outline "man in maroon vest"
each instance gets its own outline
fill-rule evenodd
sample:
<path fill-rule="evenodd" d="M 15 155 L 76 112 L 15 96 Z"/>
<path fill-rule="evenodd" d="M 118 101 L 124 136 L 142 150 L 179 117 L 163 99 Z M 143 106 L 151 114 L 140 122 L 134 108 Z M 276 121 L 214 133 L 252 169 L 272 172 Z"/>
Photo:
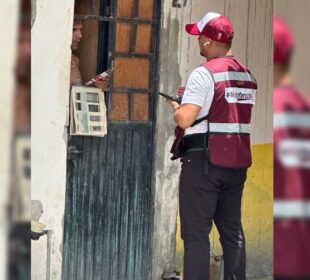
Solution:
<path fill-rule="evenodd" d="M 294 41 L 293 36 L 287 24 L 280 17 L 274 17 L 274 24 L 274 138 L 274 253 L 274 269 L 275 279 L 310 279 L 310 268 L 309 264 L 310 256 L 310 156 L 310 100 L 303 95 L 294 85 L 290 73 L 290 67 L 292 54 L 294 47 Z"/>
<path fill-rule="evenodd" d="M 174 118 L 179 127 L 185 130 L 181 143 L 182 159 L 182 171 L 180 177 L 179 197 L 180 201 L 181 235 L 184 242 L 185 253 L 184 258 L 184 280 L 209 280 L 210 252 L 209 235 L 214 221 L 220 235 L 220 239 L 223 250 L 224 264 L 224 280 L 235 279 L 241 280 L 246 279 L 246 265 L 245 240 L 241 220 L 241 200 L 248 167 L 251 165 L 250 134 L 251 111 L 254 104 L 257 87 L 256 80 L 249 70 L 232 55 L 231 46 L 234 33 L 234 29 L 228 18 L 215 13 L 209 13 L 198 23 L 186 25 L 186 31 L 192 35 L 197 35 L 201 55 L 206 58 L 206 62 L 194 70 L 189 77 L 183 96 L 181 106 L 175 102 L 169 102 L 175 111 Z"/>

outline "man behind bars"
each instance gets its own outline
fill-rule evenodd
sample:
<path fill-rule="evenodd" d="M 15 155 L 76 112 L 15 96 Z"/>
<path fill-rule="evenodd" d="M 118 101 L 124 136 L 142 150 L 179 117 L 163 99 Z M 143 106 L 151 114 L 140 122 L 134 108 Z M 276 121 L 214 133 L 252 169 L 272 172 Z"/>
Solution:
<path fill-rule="evenodd" d="M 75 16 L 73 24 L 72 38 L 71 51 L 72 49 L 71 66 L 71 73 L 70 77 L 71 85 L 79 86 L 83 85 L 82 76 L 80 72 L 79 63 L 79 59 L 76 53 L 78 51 L 79 45 L 82 39 L 83 20 L 77 18 L 77 15 L 83 13 L 83 5 L 79 3 L 76 3 L 75 6 L 74 10 Z M 94 81 L 93 85 L 104 90 L 107 88 L 110 78 L 109 76 L 103 77 L 99 76 L 99 78 Z"/>
<path fill-rule="evenodd" d="M 236 279 L 241 280 L 246 279 L 246 257 L 245 240 L 241 220 L 241 200 L 248 167 L 251 165 L 250 132 L 251 111 L 254 104 L 257 87 L 256 80 L 249 70 L 233 56 L 231 48 L 234 31 L 233 26 L 227 17 L 214 13 L 207 13 L 198 23 L 186 25 L 186 30 L 189 34 L 198 36 L 198 42 L 201 55 L 206 58 L 205 62 L 190 74 L 183 96 L 181 105 L 172 101 L 168 101 L 174 110 L 174 119 L 178 126 L 185 130 L 179 147 L 182 152 L 182 169 L 180 177 L 179 196 L 181 224 L 181 235 L 184 242 L 185 253 L 184 258 L 184 280 L 207 280 L 210 276 L 210 248 L 209 235 L 214 221 L 220 235 L 220 239 L 223 250 L 224 264 L 224 280 Z"/>

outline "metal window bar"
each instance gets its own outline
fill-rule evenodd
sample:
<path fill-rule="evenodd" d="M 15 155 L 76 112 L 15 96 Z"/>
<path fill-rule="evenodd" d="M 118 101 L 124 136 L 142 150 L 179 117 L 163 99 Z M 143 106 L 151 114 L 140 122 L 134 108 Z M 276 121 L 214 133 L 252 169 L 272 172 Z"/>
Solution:
<path fill-rule="evenodd" d="M 111 36 L 109 33 L 109 47 L 108 51 L 109 55 L 108 64 L 109 62 L 109 67 L 114 67 L 115 50 L 116 38 L 116 21 L 117 5 L 117 1 L 111 0 L 110 1 L 110 14 L 114 19 L 113 23 L 111 25 Z M 108 106 L 107 119 L 109 123 L 111 122 L 112 106 L 112 95 L 114 91 L 113 87 L 114 81 L 114 73 L 112 73 L 111 78 L 110 85 L 108 96 Z"/>
<path fill-rule="evenodd" d="M 113 88 L 113 91 L 119 93 L 139 93 L 152 94 L 154 90 L 151 88 Z"/>
<path fill-rule="evenodd" d="M 137 27 L 138 21 L 137 21 L 133 23 L 133 29 L 131 35 L 131 42 L 130 53 L 134 53 L 135 51 L 137 35 Z M 139 14 L 139 0 L 135 0 L 134 3 L 134 14 L 135 18 L 138 18 Z"/>
<path fill-rule="evenodd" d="M 148 122 L 152 122 L 154 119 L 154 107 L 157 99 L 155 95 L 156 91 L 157 81 L 158 81 L 156 73 L 157 69 L 156 64 L 156 59 L 158 56 L 158 39 L 159 29 L 158 24 L 160 1 L 155 0 L 153 10 L 153 19 L 139 18 L 139 0 L 135 0 L 134 5 L 134 17 L 117 17 L 117 0 L 100 0 L 100 16 L 94 15 L 95 9 L 95 0 L 90 0 L 90 14 L 86 15 L 75 15 L 76 19 L 99 21 L 101 25 L 100 28 L 100 42 L 104 41 L 108 36 L 108 58 L 103 58 L 100 54 L 105 53 L 102 48 L 104 48 L 103 44 L 99 44 L 98 51 L 98 58 L 99 62 L 98 67 L 98 72 L 102 72 L 108 68 L 112 68 L 113 66 L 115 57 L 140 58 L 145 58 L 150 59 L 151 66 L 150 77 L 150 87 L 145 89 L 143 88 L 116 88 L 112 86 L 107 90 L 109 93 L 107 97 L 108 105 L 108 121 L 110 121 L 111 108 L 112 102 L 112 92 L 129 93 L 129 121 L 131 121 L 134 108 L 133 95 L 135 93 L 143 93 L 150 94 L 149 105 L 149 118 Z M 116 24 L 119 22 L 124 22 L 133 24 L 133 28 L 131 37 L 130 53 L 116 52 L 115 47 L 116 35 Z M 147 54 L 143 53 L 136 53 L 135 51 L 137 35 L 137 30 L 138 24 L 152 24 L 152 39 L 151 52 Z M 111 82 L 113 86 L 114 76 L 112 73 Z M 124 121 L 115 121 L 119 123 Z"/>
<path fill-rule="evenodd" d="M 94 14 L 95 12 L 95 7 L 96 9 L 95 4 L 95 0 L 90 0 L 91 4 L 90 2 L 90 14 Z"/>
<path fill-rule="evenodd" d="M 149 54 L 143 53 L 127 53 L 121 52 L 117 52 L 114 54 L 118 57 L 133 58 L 146 58 L 150 59 L 156 54 L 152 53 L 147 53 Z"/>
<path fill-rule="evenodd" d="M 104 22 L 116 22 L 114 21 L 129 23 L 133 23 L 152 24 L 157 23 L 157 19 L 136 18 L 124 17 L 117 17 L 117 19 L 114 18 L 116 17 L 110 16 L 100 16 L 92 14 L 86 14 L 88 15 L 82 14 L 77 14 L 73 17 L 76 19 L 81 20 L 94 20 Z"/>
<path fill-rule="evenodd" d="M 153 13 L 153 17 L 155 20 L 152 24 L 153 39 L 152 42 L 152 48 L 151 53 L 152 51 L 151 63 L 152 67 L 151 72 L 151 76 L 150 85 L 153 90 L 152 94 L 150 96 L 150 104 L 149 102 L 150 108 L 149 106 L 150 117 L 155 123 L 156 119 L 156 113 L 155 109 L 157 105 L 158 97 L 157 91 L 158 93 L 159 79 L 158 81 L 159 75 L 157 74 L 159 71 L 159 62 L 158 64 L 156 60 L 159 58 L 159 47 L 160 25 L 160 12 L 162 1 L 163 0 L 154 0 Z M 155 130 L 155 125 L 154 127 L 154 132 Z"/>
<path fill-rule="evenodd" d="M 134 53 L 135 52 L 137 37 L 137 35 L 138 21 L 137 21 L 133 23 L 133 25 L 131 35 L 131 40 L 130 53 Z M 133 116 L 134 108 L 134 101 L 133 94 L 129 93 L 129 120 L 132 120 Z M 135 0 L 134 3 L 134 15 L 137 19 L 139 15 L 139 0 Z M 150 119 L 150 116 L 148 116 L 148 119 Z M 117 57 L 117 52 L 116 55 Z"/>
<path fill-rule="evenodd" d="M 132 93 L 128 93 L 129 95 L 129 120 L 132 120 L 133 116 L 134 106 L 133 94 Z"/>

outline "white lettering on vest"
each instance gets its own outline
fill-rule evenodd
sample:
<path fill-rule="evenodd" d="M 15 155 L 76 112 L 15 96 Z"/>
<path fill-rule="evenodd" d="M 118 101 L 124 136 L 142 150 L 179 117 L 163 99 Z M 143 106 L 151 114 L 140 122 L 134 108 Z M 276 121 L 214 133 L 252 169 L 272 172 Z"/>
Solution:
<path fill-rule="evenodd" d="M 244 88 L 232 87 L 228 87 L 230 88 L 225 88 L 225 99 L 226 99 L 228 103 L 232 103 L 251 104 L 255 105 L 256 91 L 255 89 Z"/>

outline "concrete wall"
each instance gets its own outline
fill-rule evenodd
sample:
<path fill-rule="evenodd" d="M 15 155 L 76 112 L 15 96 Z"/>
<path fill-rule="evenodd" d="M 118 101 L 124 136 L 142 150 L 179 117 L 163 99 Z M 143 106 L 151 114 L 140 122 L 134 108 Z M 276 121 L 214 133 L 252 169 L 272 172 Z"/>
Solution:
<path fill-rule="evenodd" d="M 8 227 L 7 220 L 7 209 L 9 190 L 10 177 L 9 176 L 11 149 L 12 129 L 13 125 L 12 116 L 13 103 L 14 81 L 13 68 L 14 68 L 16 53 L 16 38 L 17 34 L 18 12 L 19 1 L 15 0 L 2 0 L 0 3 L 0 42 L 1 48 L 0 57 L 1 73 L 0 77 L 1 91 L 0 95 L 1 99 L 0 114 L 0 128 L 1 132 L 0 143 L 0 184 L 1 188 L 0 193 L 0 256 L 0 280 L 7 279 L 6 275 L 7 261 L 7 231 Z"/>
<path fill-rule="evenodd" d="M 308 26 L 310 25 L 309 13 L 310 9 L 310 1 L 306 0 L 299 0 L 295 1 L 287 0 L 275 0 L 274 4 L 274 14 L 281 17 L 285 19 L 290 26 L 294 35 L 296 42 L 296 46 L 292 64 L 292 73 L 294 81 L 298 87 L 302 90 L 307 94 L 310 95 L 310 84 L 309 73 L 308 69 L 310 61 L 310 54 L 309 49 L 310 43 L 309 30 Z"/>
<path fill-rule="evenodd" d="M 51 258 L 51 279 L 61 279 L 63 224 L 63 219 L 65 200 L 66 174 L 66 133 L 65 126 L 66 122 L 70 80 L 69 78 L 70 72 L 71 50 L 70 51 L 73 16 L 73 0 L 52 1 L 36 0 L 36 19 L 32 29 L 32 144 L 32 200 L 38 200 L 42 202 L 44 211 L 40 221 L 47 225 L 47 229 L 53 230 L 51 246 L 52 253 Z M 46 237 L 41 237 L 40 241 L 32 241 L 32 280 L 38 280 L 45 279 L 46 257 Z"/>
<path fill-rule="evenodd" d="M 172 94 L 178 86 L 185 85 L 188 76 L 192 70 L 203 62 L 198 50 L 197 37 L 189 37 L 183 29 L 186 23 L 199 21 L 207 12 L 212 11 L 227 15 L 235 26 L 235 36 L 233 46 L 233 51 L 236 56 L 249 67 L 257 79 L 259 88 L 252 124 L 252 137 L 254 164 L 250 171 L 243 202 L 243 208 L 245 229 L 248 240 L 248 277 L 254 279 L 263 278 L 272 275 L 272 231 L 272 201 L 273 197 L 272 180 L 272 124 L 273 104 L 272 49 L 272 23 L 273 1 L 263 0 L 246 1 L 242 0 L 221 0 L 189 1 L 177 1 L 181 7 L 177 8 L 172 6 L 172 1 L 164 1 L 162 12 L 162 23 L 160 57 L 160 90 Z M 153 246 L 153 280 L 158 279 L 164 273 L 172 272 L 176 270 L 182 271 L 183 245 L 178 229 L 178 239 L 174 239 L 176 233 L 174 224 L 178 213 L 178 180 L 180 165 L 169 160 L 169 151 L 173 137 L 173 132 L 175 125 L 172 119 L 172 110 L 160 98 L 157 111 L 156 156 L 156 171 L 155 234 Z M 216 231 L 212 231 L 212 237 L 213 253 L 219 255 L 221 252 Z M 177 255 L 174 249 L 176 245 Z"/>

